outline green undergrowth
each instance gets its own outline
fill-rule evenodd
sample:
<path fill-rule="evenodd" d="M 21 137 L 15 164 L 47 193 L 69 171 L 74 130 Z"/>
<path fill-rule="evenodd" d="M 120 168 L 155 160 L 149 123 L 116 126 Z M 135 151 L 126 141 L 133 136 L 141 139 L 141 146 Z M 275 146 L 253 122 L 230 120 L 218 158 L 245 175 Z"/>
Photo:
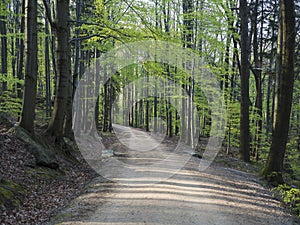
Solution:
<path fill-rule="evenodd" d="M 279 194 L 279 196 L 283 202 L 289 206 L 297 215 L 300 219 L 300 189 L 295 187 L 293 187 L 287 184 L 282 184 L 272 189 L 273 195 L 274 196 Z"/>

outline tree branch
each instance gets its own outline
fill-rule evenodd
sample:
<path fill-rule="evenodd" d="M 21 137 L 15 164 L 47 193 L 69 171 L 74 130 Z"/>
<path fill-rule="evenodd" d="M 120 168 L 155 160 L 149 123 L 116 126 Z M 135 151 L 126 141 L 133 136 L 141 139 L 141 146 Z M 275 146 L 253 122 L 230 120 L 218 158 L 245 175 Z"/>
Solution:
<path fill-rule="evenodd" d="M 82 41 L 90 39 L 94 37 L 99 37 L 105 39 L 112 37 L 112 36 L 109 35 L 105 36 L 97 34 L 93 34 L 93 35 L 78 37 L 79 38 L 74 38 L 70 40 L 69 39 L 69 43 L 77 41 Z"/>

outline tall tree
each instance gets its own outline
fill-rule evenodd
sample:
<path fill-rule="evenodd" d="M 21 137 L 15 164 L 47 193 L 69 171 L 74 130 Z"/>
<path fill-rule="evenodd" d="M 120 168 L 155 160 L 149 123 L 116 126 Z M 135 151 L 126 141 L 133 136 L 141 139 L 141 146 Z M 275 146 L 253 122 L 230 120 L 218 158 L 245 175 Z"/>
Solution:
<path fill-rule="evenodd" d="M 240 17 L 241 23 L 240 27 L 241 31 L 241 38 L 240 42 L 241 48 L 241 72 L 240 76 L 241 82 L 241 99 L 240 122 L 240 148 L 239 150 L 240 158 L 248 163 L 250 160 L 250 145 L 249 112 L 249 77 L 250 73 L 249 68 L 250 68 L 249 63 L 249 56 L 248 23 L 248 9 L 247 0 L 240 0 Z"/>
<path fill-rule="evenodd" d="M 23 98 L 23 105 L 19 125 L 31 133 L 34 133 L 34 126 L 35 104 L 36 97 L 37 75 L 37 71 L 38 67 L 37 62 L 37 6 L 37 0 L 26 0 L 25 7 L 25 18 L 26 16 L 25 29 L 26 38 L 25 45 L 26 60 L 25 69 L 25 86 Z"/>
<path fill-rule="evenodd" d="M 255 130 L 256 130 L 255 135 L 255 146 L 253 146 L 253 149 L 255 153 L 255 157 L 257 161 L 259 158 L 259 152 L 261 139 L 262 129 L 262 116 L 263 118 L 262 111 L 262 105 L 263 101 L 262 90 L 262 65 L 263 59 L 262 55 L 263 47 L 263 17 L 264 19 L 263 10 L 263 0 L 258 0 L 256 0 L 254 8 L 254 12 L 252 13 L 252 17 L 251 21 L 252 25 L 253 41 L 253 48 L 254 68 L 252 68 L 252 72 L 253 72 L 256 84 L 256 90 L 255 111 L 256 115 L 257 113 L 258 118 L 256 119 Z M 260 1 L 261 1 L 261 10 L 260 33 L 260 45 L 259 42 L 259 34 L 257 24 L 258 26 L 259 5 Z"/>
<path fill-rule="evenodd" d="M 68 27 L 69 13 L 69 0 L 56 0 L 56 21 L 52 24 L 55 30 L 56 40 L 57 73 L 58 73 L 56 89 L 56 96 L 55 94 L 53 113 L 46 132 L 52 136 L 56 137 L 56 141 L 60 142 L 62 139 L 64 131 L 64 125 L 66 113 L 66 109 L 67 101 L 69 94 L 68 89 L 70 85 L 70 76 L 71 76 L 69 68 L 69 52 L 70 48 L 68 47 L 69 43 L 69 31 Z"/>
<path fill-rule="evenodd" d="M 284 157 L 285 153 L 288 136 L 291 109 L 294 83 L 294 63 L 295 41 L 296 32 L 295 25 L 295 8 L 293 0 L 282 0 L 280 12 L 281 16 L 278 39 L 278 57 L 280 66 L 278 66 L 276 77 L 277 87 L 276 92 L 274 118 L 273 125 L 272 142 L 266 164 L 262 172 L 270 181 L 276 184 L 283 183 L 283 179 L 282 174 Z"/>
<path fill-rule="evenodd" d="M 17 76 L 19 80 L 23 80 L 24 74 L 23 75 L 24 61 L 24 40 L 23 38 L 19 38 L 19 40 L 17 40 L 18 46 L 18 54 L 17 59 L 18 57 L 17 66 Z M 25 20 L 24 16 L 21 16 L 20 27 L 20 33 L 24 33 L 25 29 Z M 18 98 L 22 99 L 22 86 L 19 81 L 17 84 L 17 94 Z M 25 14 L 25 0 L 22 0 L 21 5 L 21 13 L 24 14 Z"/>
<path fill-rule="evenodd" d="M 50 69 L 50 54 L 49 47 L 50 38 L 49 23 L 47 18 L 45 17 L 45 56 L 44 61 L 45 59 L 45 69 L 46 87 L 46 117 L 50 117 L 51 115 L 51 88 Z M 48 2 L 49 4 L 49 0 L 47 0 Z"/>
<path fill-rule="evenodd" d="M 193 47 L 193 36 L 194 36 L 193 32 L 194 22 L 192 16 L 192 15 L 194 8 L 193 0 L 185 0 L 182 2 L 183 18 L 183 28 L 182 32 L 183 32 L 182 36 L 183 40 L 183 47 L 192 49 Z M 190 114 L 191 114 L 188 110 L 188 106 L 191 100 L 192 99 L 188 98 L 188 102 L 183 96 L 182 98 L 182 103 L 181 101 L 182 106 L 181 111 L 181 119 L 182 123 L 181 126 L 181 137 L 186 143 L 190 144 L 191 142 L 191 135 L 190 131 L 191 127 Z M 182 79 L 182 95 L 185 96 L 186 92 L 190 88 L 187 82 L 188 79 L 186 74 L 185 74 Z M 191 65 L 182 65 L 185 67 L 189 67 Z"/>
<path fill-rule="evenodd" d="M 0 25 L 1 43 L 1 72 L 4 77 L 7 77 L 7 27 L 6 23 L 7 19 L 6 15 L 1 15 L 0 16 Z M 1 10 L 3 14 L 6 14 L 6 9 L 5 11 L 6 6 L 5 2 L 1 2 L 3 3 L 0 3 L 0 10 Z M 4 81 L 2 83 L 2 90 L 4 93 L 7 89 L 7 83 L 8 82 Z"/>

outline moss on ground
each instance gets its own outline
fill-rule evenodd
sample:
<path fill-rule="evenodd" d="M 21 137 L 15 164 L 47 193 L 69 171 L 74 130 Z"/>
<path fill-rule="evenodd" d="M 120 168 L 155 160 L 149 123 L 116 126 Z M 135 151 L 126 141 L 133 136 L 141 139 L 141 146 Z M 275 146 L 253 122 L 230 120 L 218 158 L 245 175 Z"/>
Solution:
<path fill-rule="evenodd" d="M 27 192 L 22 186 L 11 181 L 5 180 L 3 179 L 0 184 L 0 208 L 10 208 L 10 209 L 18 207 L 24 198 L 26 196 Z"/>

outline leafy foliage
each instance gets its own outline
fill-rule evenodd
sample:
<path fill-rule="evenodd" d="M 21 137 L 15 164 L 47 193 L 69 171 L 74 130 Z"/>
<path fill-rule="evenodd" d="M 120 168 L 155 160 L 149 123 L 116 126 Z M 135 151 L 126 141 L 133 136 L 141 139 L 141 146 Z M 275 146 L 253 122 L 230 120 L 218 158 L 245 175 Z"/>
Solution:
<path fill-rule="evenodd" d="M 292 187 L 286 184 L 282 184 L 284 185 L 280 185 L 272 190 L 274 192 L 279 192 L 283 200 L 283 202 L 287 204 L 297 213 L 298 217 L 300 217 L 300 189 L 298 188 Z"/>

